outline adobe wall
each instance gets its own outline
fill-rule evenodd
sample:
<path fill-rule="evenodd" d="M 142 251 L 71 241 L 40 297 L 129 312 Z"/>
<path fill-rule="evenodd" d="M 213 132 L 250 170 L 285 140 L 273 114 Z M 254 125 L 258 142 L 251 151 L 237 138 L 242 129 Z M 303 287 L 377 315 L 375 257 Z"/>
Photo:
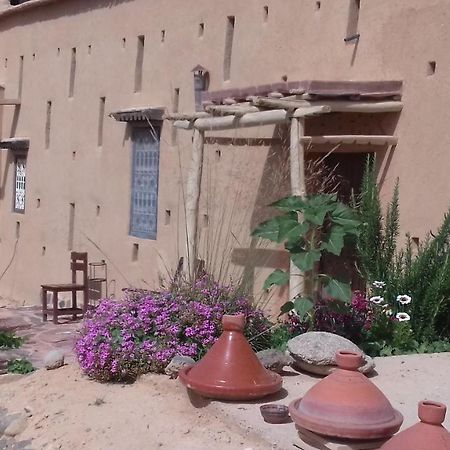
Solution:
<path fill-rule="evenodd" d="M 69 248 L 89 252 L 90 260 L 107 259 L 110 279 L 110 291 L 118 295 L 126 284 L 155 288 L 161 275 L 174 268 L 184 249 L 184 214 L 182 198 L 191 145 L 191 132 L 178 131 L 174 142 L 170 125 L 164 122 L 161 141 L 158 235 L 156 242 L 128 236 L 130 208 L 131 145 L 127 125 L 105 117 L 102 147 L 97 146 L 100 97 L 106 97 L 106 112 L 137 106 L 161 106 L 171 109 L 175 87 L 180 90 L 179 111 L 194 110 L 193 67 L 199 63 L 210 71 L 210 90 L 278 82 L 285 75 L 289 80 L 314 79 L 353 80 L 400 79 L 404 81 L 404 108 L 395 130 L 400 142 L 392 155 L 384 154 L 380 174 L 383 199 L 389 199 L 396 176 L 401 178 L 401 228 L 420 238 L 438 225 L 449 204 L 450 85 L 450 2 L 441 0 L 390 0 L 362 1 L 358 27 L 361 35 L 358 45 L 344 43 L 348 19 L 349 0 L 229 0 L 225 1 L 197 0 L 66 0 L 0 18 L 0 84 L 5 85 L 5 97 L 14 99 L 18 95 L 20 55 L 24 56 L 22 104 L 18 115 L 11 106 L 3 106 L 2 137 L 17 136 L 30 138 L 27 167 L 26 213 L 12 213 L 13 165 L 10 151 L 0 151 L 0 271 L 0 296 L 29 304 L 39 302 L 39 284 L 69 280 Z M 264 214 L 263 206 L 289 190 L 274 146 L 223 146 L 207 145 L 204 184 L 200 219 L 203 248 L 214 248 L 212 236 L 222 233 L 226 236 L 216 247 L 223 249 L 234 245 L 243 251 L 233 254 L 233 261 L 241 265 L 250 242 L 249 231 Z M 236 16 L 229 82 L 223 80 L 224 50 L 227 16 Z M 140 34 L 145 36 L 142 92 L 134 92 L 137 38 Z M 237 137 L 273 137 L 278 131 L 268 127 L 226 134 Z M 73 98 L 68 98 L 72 48 L 76 48 L 76 72 Z M 50 143 L 46 149 L 45 138 L 47 102 L 52 101 Z M 393 124 L 377 118 L 374 126 L 382 133 L 389 131 Z M 268 266 L 286 263 L 283 256 L 276 252 L 270 256 L 272 263 L 259 262 Z M 70 204 L 75 204 L 73 243 L 69 234 Z M 436 61 L 436 73 L 429 76 L 429 61 Z M 139 244 L 138 260 L 133 260 L 133 244 Z M 199 24 L 204 23 L 204 35 L 199 37 Z M 225 222 L 226 213 L 233 219 Z"/>

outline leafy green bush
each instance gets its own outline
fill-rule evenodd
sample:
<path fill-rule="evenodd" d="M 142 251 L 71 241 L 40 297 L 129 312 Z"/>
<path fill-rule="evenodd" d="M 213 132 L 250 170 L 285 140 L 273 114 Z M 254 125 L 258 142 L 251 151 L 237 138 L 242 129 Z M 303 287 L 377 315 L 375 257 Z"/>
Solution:
<path fill-rule="evenodd" d="M 9 362 L 7 367 L 7 371 L 10 373 L 21 374 L 27 374 L 33 372 L 35 369 L 30 361 L 29 361 L 25 359 L 16 359 Z"/>
<path fill-rule="evenodd" d="M 345 239 L 358 234 L 360 224 L 351 208 L 338 201 L 335 194 L 319 194 L 305 197 L 292 196 L 281 199 L 271 205 L 279 210 L 282 214 L 262 223 L 253 231 L 253 235 L 279 243 L 283 243 L 290 256 L 291 262 L 304 273 L 304 277 L 314 286 L 311 292 L 302 294 L 283 305 L 280 313 L 284 313 L 294 310 L 300 318 L 314 313 L 314 304 L 321 299 L 323 290 L 330 298 L 348 303 L 351 299 L 351 289 L 348 283 L 337 280 L 326 274 L 318 273 L 318 265 L 326 252 L 339 257 L 345 244 Z M 276 269 L 266 280 L 264 288 L 268 289 L 273 285 L 284 285 L 289 283 L 289 273 Z"/>
<path fill-rule="evenodd" d="M 8 348 L 6 349 L 19 348 L 23 343 L 23 338 L 15 336 L 13 333 L 0 331 L 0 348 Z"/>

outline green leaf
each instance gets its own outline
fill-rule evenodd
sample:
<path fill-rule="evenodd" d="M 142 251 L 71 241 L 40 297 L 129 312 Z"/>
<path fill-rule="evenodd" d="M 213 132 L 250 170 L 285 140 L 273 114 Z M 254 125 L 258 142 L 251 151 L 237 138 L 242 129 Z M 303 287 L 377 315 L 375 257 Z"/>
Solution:
<path fill-rule="evenodd" d="M 352 219 L 334 218 L 332 217 L 331 219 L 333 223 L 339 225 L 344 229 L 345 233 L 357 235 L 359 235 L 359 230 L 360 222 L 357 220 Z"/>
<path fill-rule="evenodd" d="M 281 306 L 280 311 L 280 315 L 288 313 L 293 310 L 294 306 L 294 304 L 292 301 L 288 301 Z"/>
<path fill-rule="evenodd" d="M 279 221 L 279 227 L 278 242 L 281 242 L 287 239 L 293 239 L 303 236 L 308 232 L 309 228 L 309 223 L 298 223 L 297 213 L 292 213 L 296 217 L 291 216 L 287 216 L 280 218 L 283 219 Z"/>
<path fill-rule="evenodd" d="M 326 293 L 331 297 L 335 299 L 341 300 L 347 303 L 351 302 L 351 286 L 347 283 L 340 282 L 334 279 L 330 278 L 325 288 Z"/>
<path fill-rule="evenodd" d="M 265 281 L 263 288 L 266 290 L 270 288 L 272 285 L 276 285 L 281 286 L 287 284 L 289 281 L 289 274 L 279 269 L 278 269 L 273 272 L 273 273 L 269 275 Z"/>
<path fill-rule="evenodd" d="M 315 263 L 319 261 L 321 257 L 321 254 L 319 250 L 308 250 L 310 251 L 293 254 L 291 254 L 291 259 L 294 264 L 300 269 L 304 272 L 309 271 L 313 269 Z"/>
<path fill-rule="evenodd" d="M 297 212 L 302 211 L 305 205 L 305 200 L 300 196 L 290 196 L 279 200 L 275 202 L 270 205 L 284 211 L 293 212 Z"/>
<path fill-rule="evenodd" d="M 328 210 L 327 208 L 306 208 L 304 214 L 304 218 L 315 225 L 319 226 L 323 225 L 324 220 Z"/>
<path fill-rule="evenodd" d="M 280 220 L 282 217 L 278 216 L 261 223 L 252 233 L 252 236 L 260 237 L 271 241 L 278 242 L 279 231 L 280 225 Z"/>
<path fill-rule="evenodd" d="M 294 309 L 301 320 L 311 311 L 313 307 L 313 303 L 310 299 L 301 297 L 300 298 L 296 298 L 294 301 Z"/>
<path fill-rule="evenodd" d="M 305 245 L 305 240 L 302 238 L 291 239 L 293 238 L 286 240 L 285 247 L 285 249 L 292 253 L 292 254 L 297 253 L 304 251 Z"/>
<path fill-rule="evenodd" d="M 344 246 L 344 230 L 340 227 L 333 227 L 330 232 L 327 241 L 322 243 L 321 247 L 334 255 L 339 256 Z"/>

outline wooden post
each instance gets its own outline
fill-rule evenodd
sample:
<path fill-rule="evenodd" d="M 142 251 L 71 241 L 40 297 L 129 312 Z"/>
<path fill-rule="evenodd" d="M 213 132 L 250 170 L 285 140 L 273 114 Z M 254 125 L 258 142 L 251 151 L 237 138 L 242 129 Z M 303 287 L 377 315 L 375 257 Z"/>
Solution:
<path fill-rule="evenodd" d="M 188 175 L 186 189 L 186 210 L 187 254 L 187 268 L 191 281 L 195 276 L 197 253 L 197 238 L 198 216 L 200 192 L 202 173 L 204 146 L 204 132 L 196 129 L 195 128 L 193 138 L 193 145 L 190 171 Z"/>
<path fill-rule="evenodd" d="M 301 139 L 304 135 L 305 129 L 305 118 L 291 118 L 290 135 L 290 171 L 291 191 L 292 195 L 304 196 L 306 192 L 305 181 L 304 150 L 304 146 Z M 304 293 L 304 275 L 298 267 L 294 265 L 291 260 L 290 265 L 290 271 L 289 292 L 290 300 Z"/>

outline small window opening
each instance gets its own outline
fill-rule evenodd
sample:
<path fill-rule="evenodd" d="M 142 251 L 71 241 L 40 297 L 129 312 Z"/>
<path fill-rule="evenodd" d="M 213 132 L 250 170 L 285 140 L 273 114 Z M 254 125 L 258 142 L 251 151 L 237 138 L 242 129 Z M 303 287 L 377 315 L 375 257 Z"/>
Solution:
<path fill-rule="evenodd" d="M 18 90 L 18 98 L 21 98 L 22 94 L 23 83 L 24 63 L 24 56 L 20 56 L 19 67 L 19 71 Z"/>
<path fill-rule="evenodd" d="M 7 68 L 8 66 L 8 58 L 5 58 L 4 63 L 4 67 Z"/>
<path fill-rule="evenodd" d="M 15 163 L 14 193 L 14 212 L 21 213 L 25 212 L 26 186 L 26 157 L 22 156 L 16 158 Z"/>
<path fill-rule="evenodd" d="M 267 22 L 269 14 L 269 8 L 268 6 L 264 6 L 263 9 L 263 18 L 265 22 Z"/>
<path fill-rule="evenodd" d="M 46 248 L 44 245 L 42 248 L 42 256 L 45 256 L 46 252 Z"/>
<path fill-rule="evenodd" d="M 100 205 L 97 205 L 96 208 L 96 213 L 97 217 L 100 216 L 101 209 Z"/>
<path fill-rule="evenodd" d="M 33 52 L 32 56 L 33 62 L 36 58 L 36 54 L 34 53 Z"/>
<path fill-rule="evenodd" d="M 316 1 L 316 10 L 320 10 L 321 8 L 321 1 Z"/>
<path fill-rule="evenodd" d="M 88 54 L 91 55 L 92 51 L 92 45 L 88 45 Z"/>
<path fill-rule="evenodd" d="M 142 85 L 143 69 L 144 56 L 145 38 L 142 34 L 141 36 L 138 36 L 137 43 L 136 65 L 135 70 L 135 84 L 134 91 L 139 93 L 142 89 Z"/>
<path fill-rule="evenodd" d="M 216 156 L 216 160 L 219 160 L 221 157 L 221 150 L 216 150 L 215 152 Z"/>
<path fill-rule="evenodd" d="M 76 70 L 76 48 L 72 48 L 71 57 L 70 73 L 69 90 L 69 98 L 72 98 L 74 95 L 75 84 Z"/>
<path fill-rule="evenodd" d="M 48 100 L 47 105 L 46 115 L 45 136 L 45 147 L 47 150 L 50 146 L 51 125 L 52 104 L 52 102 Z"/>
<path fill-rule="evenodd" d="M 132 261 L 137 261 L 139 256 L 139 244 L 135 243 L 133 244 L 132 255 Z"/>
<path fill-rule="evenodd" d="M 171 220 L 171 210 L 165 210 L 165 225 L 169 225 Z"/>
<path fill-rule="evenodd" d="M 206 214 L 204 214 L 203 217 L 203 227 L 206 228 L 209 226 L 209 216 Z"/>
<path fill-rule="evenodd" d="M 235 16 L 228 16 L 227 19 L 226 30 L 225 45 L 224 56 L 223 75 L 224 81 L 230 80 L 231 67 L 232 51 L 234 34 L 235 24 Z"/>
<path fill-rule="evenodd" d="M 16 239 L 19 239 L 20 237 L 20 233 L 21 223 L 18 221 L 17 223 L 16 221 L 15 234 Z"/>
<path fill-rule="evenodd" d="M 74 237 L 75 217 L 75 203 L 70 203 L 69 206 L 69 212 L 68 243 L 68 250 L 71 252 L 74 246 Z"/>
<path fill-rule="evenodd" d="M 430 61 L 428 62 L 427 71 L 427 75 L 430 76 L 434 75 L 436 71 L 436 61 Z"/>
<path fill-rule="evenodd" d="M 39 208 L 40 208 L 41 204 L 41 199 L 39 198 L 37 198 L 36 207 Z"/>
<path fill-rule="evenodd" d="M 126 38 L 122 38 L 122 48 L 125 48 L 126 46 Z"/>
<path fill-rule="evenodd" d="M 72 154 L 72 159 L 75 160 L 76 158 L 76 151 L 73 151 Z"/>
<path fill-rule="evenodd" d="M 179 88 L 175 88 L 173 94 L 172 111 L 176 114 L 179 110 L 179 104 L 180 90 Z M 172 127 L 171 133 L 171 137 L 172 145 L 175 145 L 177 141 L 177 129 L 176 127 Z"/>
<path fill-rule="evenodd" d="M 57 50 L 57 56 L 59 56 L 61 52 L 61 48 L 58 47 Z"/>
<path fill-rule="evenodd" d="M 209 81 L 209 75 L 208 71 L 204 68 L 199 65 L 193 69 L 194 79 L 194 85 L 195 107 L 195 111 L 203 111 L 202 98 L 202 93 L 208 89 Z"/>
<path fill-rule="evenodd" d="M 359 37 L 358 29 L 358 25 L 360 12 L 360 0 L 350 0 L 348 18 L 346 35 L 345 42 L 350 43 L 357 42 Z"/>
<path fill-rule="evenodd" d="M 105 109 L 106 97 L 100 97 L 99 108 L 98 129 L 98 147 L 102 147 L 103 143 L 103 131 L 104 127 Z"/>
<path fill-rule="evenodd" d="M 164 42 L 165 40 L 166 35 L 166 31 L 164 29 L 162 30 L 161 31 L 161 42 Z"/>
<path fill-rule="evenodd" d="M 198 32 L 198 36 L 201 37 L 204 35 L 205 24 L 204 23 L 200 23 L 199 25 Z"/>

